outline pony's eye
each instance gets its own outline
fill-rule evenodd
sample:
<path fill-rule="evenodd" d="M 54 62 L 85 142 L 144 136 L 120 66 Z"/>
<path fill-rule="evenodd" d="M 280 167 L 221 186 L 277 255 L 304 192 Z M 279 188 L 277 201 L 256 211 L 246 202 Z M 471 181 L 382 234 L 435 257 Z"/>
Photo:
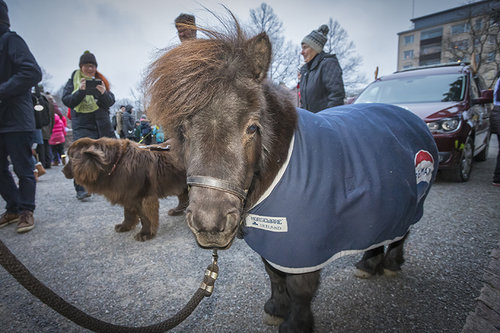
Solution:
<path fill-rule="evenodd" d="M 259 127 L 255 124 L 251 124 L 253 125 L 248 126 L 246 131 L 248 135 L 249 134 L 253 134 L 257 132 L 258 128 Z"/>

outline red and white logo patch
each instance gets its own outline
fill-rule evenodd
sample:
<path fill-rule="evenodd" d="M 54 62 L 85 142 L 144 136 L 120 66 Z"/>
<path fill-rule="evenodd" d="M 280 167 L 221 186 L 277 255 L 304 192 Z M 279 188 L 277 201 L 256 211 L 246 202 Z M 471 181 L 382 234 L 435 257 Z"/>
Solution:
<path fill-rule="evenodd" d="M 432 156 L 429 152 L 424 150 L 419 150 L 415 156 L 415 160 L 416 184 L 423 182 L 431 183 L 432 176 L 434 169 L 434 160 Z"/>

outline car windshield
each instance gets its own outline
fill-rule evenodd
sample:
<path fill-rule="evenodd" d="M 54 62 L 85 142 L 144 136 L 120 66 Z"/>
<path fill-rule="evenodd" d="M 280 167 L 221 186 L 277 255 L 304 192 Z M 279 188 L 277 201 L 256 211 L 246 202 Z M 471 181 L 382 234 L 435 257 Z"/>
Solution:
<path fill-rule="evenodd" d="M 464 99 L 465 89 L 465 75 L 453 74 L 441 74 L 439 75 L 418 76 L 408 77 L 410 76 L 387 80 L 377 81 L 368 86 L 360 95 L 357 99 L 355 103 L 387 103 L 391 104 L 412 103 L 439 102 L 460 101 Z"/>

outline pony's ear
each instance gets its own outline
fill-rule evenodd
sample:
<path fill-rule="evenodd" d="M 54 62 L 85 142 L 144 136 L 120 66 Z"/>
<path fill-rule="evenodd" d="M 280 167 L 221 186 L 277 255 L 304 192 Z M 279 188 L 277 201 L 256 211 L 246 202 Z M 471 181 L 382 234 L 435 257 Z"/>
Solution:
<path fill-rule="evenodd" d="M 268 35 L 264 32 L 263 32 L 248 40 L 247 48 L 252 67 L 252 73 L 255 79 L 260 82 L 264 80 L 267 76 L 267 72 L 269 68 L 271 60 L 272 51 L 272 47 Z"/>

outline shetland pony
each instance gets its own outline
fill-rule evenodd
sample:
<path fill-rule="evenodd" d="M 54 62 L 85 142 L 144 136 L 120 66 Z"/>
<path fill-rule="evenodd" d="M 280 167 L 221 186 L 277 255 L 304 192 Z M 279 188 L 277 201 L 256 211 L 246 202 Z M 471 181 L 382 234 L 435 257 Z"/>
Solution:
<path fill-rule="evenodd" d="M 271 282 L 271 297 L 264 305 L 265 313 L 280 322 L 280 332 L 310 332 L 314 326 L 311 302 L 318 287 L 321 267 L 344 254 L 367 252 L 358 267 L 376 273 L 382 268 L 398 271 L 403 261 L 403 244 L 409 228 L 421 218 L 423 211 L 423 203 L 437 172 L 437 150 L 433 139 L 424 122 L 410 112 L 394 106 L 377 104 L 334 108 L 315 114 L 295 108 L 288 92 L 266 80 L 271 58 L 271 44 L 265 32 L 248 39 L 236 20 L 226 33 L 208 32 L 208 38 L 188 41 L 166 52 L 151 65 L 146 81 L 149 104 L 147 111 L 149 117 L 179 139 L 190 189 L 186 220 L 201 248 L 228 249 L 237 235 L 241 235 L 250 246 L 261 255 Z M 384 257 L 384 244 L 389 246 Z"/>

